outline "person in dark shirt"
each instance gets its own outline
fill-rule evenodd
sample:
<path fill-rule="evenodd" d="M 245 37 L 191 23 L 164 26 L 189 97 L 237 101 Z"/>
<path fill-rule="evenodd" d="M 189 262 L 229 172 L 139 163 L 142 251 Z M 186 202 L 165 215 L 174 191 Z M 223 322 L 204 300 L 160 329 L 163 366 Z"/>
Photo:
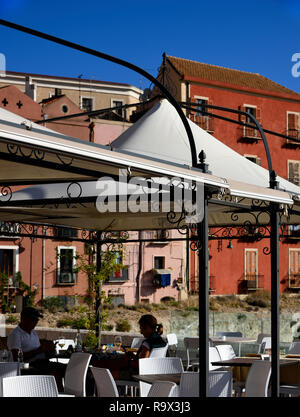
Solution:
<path fill-rule="evenodd" d="M 136 355 L 139 359 L 144 358 L 148 358 L 153 348 L 158 348 L 166 346 L 166 342 L 162 338 L 161 336 L 163 332 L 163 328 L 162 324 L 158 324 L 156 319 L 153 315 L 147 314 L 141 317 L 139 321 L 140 328 L 140 332 L 145 338 L 140 347 Z"/>

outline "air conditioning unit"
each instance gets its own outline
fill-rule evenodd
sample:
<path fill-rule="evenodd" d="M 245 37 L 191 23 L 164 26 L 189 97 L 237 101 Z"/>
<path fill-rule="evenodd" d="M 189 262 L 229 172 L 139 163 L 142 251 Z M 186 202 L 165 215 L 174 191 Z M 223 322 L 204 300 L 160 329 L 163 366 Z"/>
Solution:
<path fill-rule="evenodd" d="M 3 221 L 1 222 L 0 223 L 0 233 L 2 232 L 7 233 L 16 234 L 14 235 L 18 234 L 19 230 L 19 224 L 17 223 L 10 224 L 10 223 Z"/>
<path fill-rule="evenodd" d="M 60 274 L 60 283 L 72 283 L 74 282 L 73 277 L 73 273 L 69 272 L 64 272 Z"/>

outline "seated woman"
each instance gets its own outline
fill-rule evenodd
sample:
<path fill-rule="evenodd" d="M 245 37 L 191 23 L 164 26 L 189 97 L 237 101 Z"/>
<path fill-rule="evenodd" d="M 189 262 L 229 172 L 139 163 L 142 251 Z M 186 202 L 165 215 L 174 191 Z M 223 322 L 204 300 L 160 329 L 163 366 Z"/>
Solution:
<path fill-rule="evenodd" d="M 118 379 L 131 379 L 132 375 L 138 373 L 139 364 L 138 360 L 144 358 L 148 358 L 153 348 L 158 348 L 166 346 L 166 342 L 162 339 L 161 335 L 163 332 L 163 328 L 162 324 L 158 324 L 156 318 L 150 314 L 146 314 L 141 317 L 139 321 L 140 332 L 145 338 L 140 347 L 136 353 L 130 352 L 126 352 L 126 365 L 122 367 L 119 373 Z"/>
<path fill-rule="evenodd" d="M 142 316 L 139 321 L 140 332 L 145 338 L 140 347 L 136 355 L 135 359 L 148 358 L 153 348 L 158 348 L 166 346 L 166 342 L 162 339 L 161 335 L 163 332 L 163 328 L 162 324 L 158 324 L 156 318 L 149 314 L 147 314 Z"/>

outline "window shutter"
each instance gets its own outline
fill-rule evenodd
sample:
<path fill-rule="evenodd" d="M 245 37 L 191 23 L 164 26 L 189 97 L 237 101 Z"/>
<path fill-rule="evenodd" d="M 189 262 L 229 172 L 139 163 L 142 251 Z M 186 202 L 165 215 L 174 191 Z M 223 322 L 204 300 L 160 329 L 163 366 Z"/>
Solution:
<path fill-rule="evenodd" d="M 210 131 L 214 131 L 214 123 L 215 121 L 214 117 L 210 116 L 209 115 L 208 126 L 208 130 Z M 209 99 L 207 104 L 212 105 L 213 105 L 213 101 Z M 213 113 L 214 111 L 214 109 L 210 108 L 208 108 L 207 111 Z"/>
<path fill-rule="evenodd" d="M 248 250 L 246 252 L 246 273 L 247 279 L 254 279 L 254 278 L 257 274 L 256 267 L 257 261 L 256 263 L 257 257 L 257 253 L 256 251 Z"/>
<path fill-rule="evenodd" d="M 298 116 L 297 114 L 289 113 L 288 114 L 288 119 L 287 117 L 288 125 L 288 129 L 297 129 L 298 127 Z"/>
<path fill-rule="evenodd" d="M 300 251 L 290 251 L 290 274 L 294 275 L 299 273 L 300 269 Z"/>
<path fill-rule="evenodd" d="M 240 114 L 239 116 L 239 120 L 244 123 L 246 122 L 246 115 L 244 115 Z M 246 107 L 242 105 L 243 106 L 239 106 L 239 110 L 244 112 L 246 111 Z"/>
<path fill-rule="evenodd" d="M 257 107 L 256 110 L 256 114 L 255 116 L 258 122 L 261 123 L 261 109 Z"/>
<path fill-rule="evenodd" d="M 299 185 L 300 181 L 299 182 L 300 178 L 300 166 L 299 162 L 294 162 L 294 183 L 298 185 Z"/>

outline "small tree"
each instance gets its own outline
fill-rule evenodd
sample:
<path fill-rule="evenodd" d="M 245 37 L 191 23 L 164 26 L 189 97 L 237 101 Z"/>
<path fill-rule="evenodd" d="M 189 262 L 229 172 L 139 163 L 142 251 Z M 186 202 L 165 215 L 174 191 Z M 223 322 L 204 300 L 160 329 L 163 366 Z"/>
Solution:
<path fill-rule="evenodd" d="M 96 255 L 96 251 L 94 246 L 90 245 L 84 254 L 78 254 L 75 256 L 76 262 L 75 273 L 84 272 L 88 279 L 88 288 L 86 300 L 89 307 L 88 313 L 87 326 L 89 330 L 89 335 L 88 340 L 95 341 L 95 337 L 98 333 L 98 348 L 101 344 L 101 331 L 104 327 L 107 321 L 108 316 L 108 312 L 102 309 L 103 303 L 111 303 L 111 297 L 106 297 L 105 293 L 102 289 L 103 282 L 107 281 L 112 274 L 117 271 L 124 268 L 124 266 L 120 260 L 124 258 L 123 244 L 117 241 L 100 253 L 100 264 L 97 268 Z M 117 256 L 117 253 L 121 254 L 121 256 Z"/>

